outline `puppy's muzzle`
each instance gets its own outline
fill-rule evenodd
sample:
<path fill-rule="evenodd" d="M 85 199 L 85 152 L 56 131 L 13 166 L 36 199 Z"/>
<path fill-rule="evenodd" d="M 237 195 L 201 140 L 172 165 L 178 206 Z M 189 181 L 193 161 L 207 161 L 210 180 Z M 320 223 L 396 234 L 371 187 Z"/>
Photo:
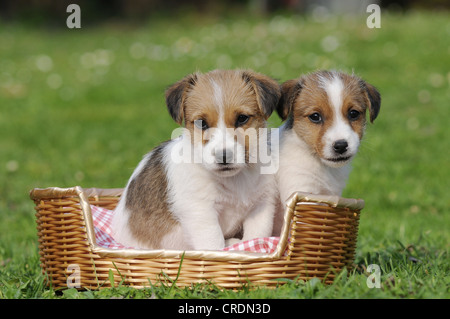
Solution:
<path fill-rule="evenodd" d="M 234 154 L 233 150 L 227 149 L 221 149 L 215 151 L 215 160 L 217 164 L 225 165 L 234 163 Z"/>
<path fill-rule="evenodd" d="M 348 143 L 346 140 L 342 139 L 334 142 L 333 147 L 334 152 L 341 155 L 345 153 L 348 149 Z"/>

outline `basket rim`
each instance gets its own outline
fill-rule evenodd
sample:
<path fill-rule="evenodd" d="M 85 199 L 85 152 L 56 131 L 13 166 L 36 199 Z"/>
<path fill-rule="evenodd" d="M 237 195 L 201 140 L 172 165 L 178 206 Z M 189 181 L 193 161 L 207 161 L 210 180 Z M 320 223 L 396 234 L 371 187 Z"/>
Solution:
<path fill-rule="evenodd" d="M 316 195 L 308 193 L 299 192 L 295 192 L 289 197 L 285 203 L 284 221 L 280 236 L 280 240 L 275 251 L 269 254 L 244 251 L 195 250 L 172 250 L 160 249 L 156 250 L 144 249 L 119 249 L 105 248 L 98 245 L 96 241 L 93 219 L 89 201 L 89 197 L 117 197 L 121 195 L 124 189 L 120 188 L 103 189 L 101 188 L 82 188 L 80 185 L 68 188 L 51 187 L 47 188 L 35 188 L 30 191 L 30 198 L 35 201 L 37 200 L 75 197 L 79 198 L 81 210 L 84 218 L 88 243 L 92 251 L 102 257 L 129 258 L 162 258 L 166 259 L 171 258 L 177 259 L 186 258 L 210 261 L 230 261 L 241 262 L 272 261 L 281 259 L 283 256 L 288 244 L 290 225 L 297 203 L 324 204 L 337 208 L 346 208 L 358 211 L 364 208 L 365 202 L 361 199 L 344 198 L 339 196 L 331 195 Z"/>

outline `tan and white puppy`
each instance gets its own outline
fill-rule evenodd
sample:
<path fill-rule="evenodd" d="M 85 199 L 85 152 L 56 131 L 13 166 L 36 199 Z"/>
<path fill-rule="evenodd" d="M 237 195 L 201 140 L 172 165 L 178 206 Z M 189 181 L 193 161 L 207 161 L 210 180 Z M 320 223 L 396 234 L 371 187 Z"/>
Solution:
<path fill-rule="evenodd" d="M 150 249 L 205 250 L 217 250 L 237 241 L 240 233 L 243 240 L 271 235 L 276 202 L 274 176 L 260 173 L 261 164 L 257 159 L 258 144 L 265 144 L 268 140 L 259 139 L 258 130 L 266 127 L 266 121 L 276 107 L 280 96 L 280 88 L 277 82 L 266 76 L 247 70 L 216 70 L 204 74 L 198 73 L 189 75 L 166 90 L 166 104 L 173 119 L 180 124 L 185 123 L 181 136 L 160 145 L 145 156 L 133 173 L 116 208 L 113 222 L 114 236 L 117 241 L 127 246 Z M 249 131 L 255 132 L 256 141 L 250 137 Z"/>
<path fill-rule="evenodd" d="M 277 181 L 281 202 L 284 203 L 292 193 L 298 191 L 319 194 L 329 194 L 341 196 L 349 175 L 351 162 L 357 152 L 366 127 L 366 109 L 370 114 L 370 122 L 374 121 L 378 115 L 380 108 L 381 98 L 377 89 L 356 76 L 336 71 L 319 71 L 299 78 L 287 81 L 282 84 L 282 95 L 277 111 L 281 118 L 287 121 L 280 128 L 280 160 Z M 282 217 L 276 217 L 274 230 L 276 234 L 281 226 Z"/>

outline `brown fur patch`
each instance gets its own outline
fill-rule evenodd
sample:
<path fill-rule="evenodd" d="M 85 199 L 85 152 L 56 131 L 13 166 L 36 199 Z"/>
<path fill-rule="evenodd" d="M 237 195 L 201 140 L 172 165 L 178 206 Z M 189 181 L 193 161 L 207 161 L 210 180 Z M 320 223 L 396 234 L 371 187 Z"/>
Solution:
<path fill-rule="evenodd" d="M 277 112 L 282 120 L 286 120 L 290 114 L 291 116 L 295 100 L 300 92 L 303 86 L 303 78 L 298 79 L 294 79 L 284 82 L 281 86 L 281 90 L 282 94 L 277 107 Z M 292 127 L 292 116 L 289 120 L 290 122 L 289 126 Z"/>
<path fill-rule="evenodd" d="M 131 213 L 129 219 L 129 225 L 132 233 L 135 238 L 149 246 L 159 248 L 160 242 L 164 235 L 170 232 L 173 227 L 177 222 L 173 217 L 168 208 L 167 181 L 163 161 L 162 152 L 165 142 L 153 150 L 152 156 L 140 173 L 131 181 L 127 192 L 126 207 Z"/>
<path fill-rule="evenodd" d="M 366 122 L 366 110 L 371 106 L 367 102 L 365 90 L 361 88 L 360 83 L 360 79 L 354 76 L 350 76 L 346 74 L 342 74 L 342 78 L 345 88 L 343 92 L 343 105 L 341 109 L 342 116 L 352 128 L 359 136 L 360 140 L 362 138 L 365 130 Z M 355 110 L 361 113 L 360 117 L 356 120 L 349 120 L 349 113 L 351 110 Z"/>
<path fill-rule="evenodd" d="M 297 96 L 294 102 L 293 109 L 293 128 L 299 137 L 300 137 L 309 145 L 310 145 L 313 151 L 320 156 L 322 156 L 323 145 L 323 141 L 322 137 L 332 124 L 333 114 L 333 110 L 329 102 L 328 96 L 324 90 L 317 85 L 317 78 L 315 77 L 308 77 L 303 80 L 302 90 Z M 309 116 L 316 112 L 320 113 L 324 123 L 317 124 L 310 121 Z"/>

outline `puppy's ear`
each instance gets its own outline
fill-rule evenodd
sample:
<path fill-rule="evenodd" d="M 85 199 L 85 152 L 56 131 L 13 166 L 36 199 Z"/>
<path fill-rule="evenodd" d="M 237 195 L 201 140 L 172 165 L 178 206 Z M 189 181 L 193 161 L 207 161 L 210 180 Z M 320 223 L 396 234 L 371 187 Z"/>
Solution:
<path fill-rule="evenodd" d="M 188 91 L 195 83 L 197 79 L 197 74 L 194 73 L 187 76 L 181 80 L 172 85 L 166 90 L 165 94 L 166 104 L 168 108 L 170 114 L 175 121 L 176 122 L 181 125 L 183 121 L 184 106 L 184 102 L 186 95 Z"/>
<path fill-rule="evenodd" d="M 278 104 L 277 108 L 277 112 L 280 117 L 283 121 L 287 119 L 293 108 L 293 105 L 297 96 L 298 96 L 303 86 L 303 82 L 302 79 L 294 79 L 284 82 L 281 86 L 281 97 Z"/>
<path fill-rule="evenodd" d="M 379 113 L 381 105 L 381 97 L 379 91 L 373 86 L 362 80 L 361 81 L 361 85 L 363 89 L 364 89 L 367 96 L 367 98 L 369 102 L 369 106 L 370 120 L 372 124 L 375 119 L 376 119 Z"/>
<path fill-rule="evenodd" d="M 258 104 L 261 110 L 267 119 L 272 113 L 276 108 L 281 94 L 280 89 L 278 82 L 271 78 L 265 75 L 260 74 L 252 71 L 243 71 L 242 77 L 246 83 L 252 85 L 257 97 Z"/>

